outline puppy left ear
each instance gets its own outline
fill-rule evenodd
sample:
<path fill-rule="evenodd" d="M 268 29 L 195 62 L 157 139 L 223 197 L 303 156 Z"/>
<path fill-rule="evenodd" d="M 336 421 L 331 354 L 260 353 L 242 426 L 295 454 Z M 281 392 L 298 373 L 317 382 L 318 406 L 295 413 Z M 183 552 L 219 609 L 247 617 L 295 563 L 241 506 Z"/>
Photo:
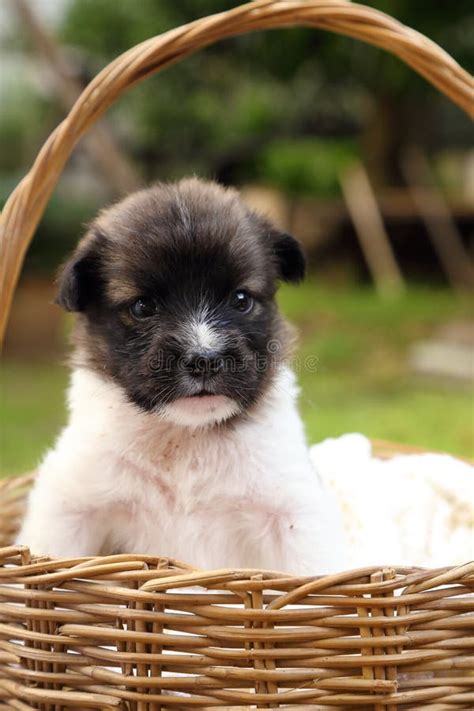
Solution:
<path fill-rule="evenodd" d="M 58 281 L 58 290 L 55 302 L 67 311 L 74 312 L 84 311 L 91 302 L 97 300 L 99 293 L 98 254 L 97 243 L 100 239 L 93 233 L 89 233 L 80 243 L 73 254 L 60 270 Z"/>
<path fill-rule="evenodd" d="M 274 235 L 273 250 L 277 260 L 280 278 L 287 282 L 298 283 L 304 279 L 306 268 L 306 259 L 301 245 L 297 240 L 287 233 L 278 233 Z"/>

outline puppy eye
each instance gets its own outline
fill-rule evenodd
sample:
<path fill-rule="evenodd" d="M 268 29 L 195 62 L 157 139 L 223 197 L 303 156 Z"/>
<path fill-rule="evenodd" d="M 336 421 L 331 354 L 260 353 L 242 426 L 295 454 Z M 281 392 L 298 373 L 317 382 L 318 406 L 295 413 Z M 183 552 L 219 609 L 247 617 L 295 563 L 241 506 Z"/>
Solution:
<path fill-rule="evenodd" d="M 249 313 L 252 309 L 254 305 L 254 300 L 251 295 L 244 291 L 237 291 L 232 294 L 230 301 L 230 305 L 236 310 L 240 312 L 245 314 Z"/>
<path fill-rule="evenodd" d="M 152 299 L 141 298 L 136 301 L 130 306 L 130 312 L 133 317 L 137 319 L 144 319 L 154 315 L 156 312 L 156 302 Z"/>

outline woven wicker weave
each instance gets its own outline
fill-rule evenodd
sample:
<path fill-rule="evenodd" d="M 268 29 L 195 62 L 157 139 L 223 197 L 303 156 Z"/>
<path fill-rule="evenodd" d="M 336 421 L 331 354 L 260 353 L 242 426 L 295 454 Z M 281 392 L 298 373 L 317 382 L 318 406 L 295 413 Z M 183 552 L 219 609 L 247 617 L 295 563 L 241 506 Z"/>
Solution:
<path fill-rule="evenodd" d="M 7 546 L 0 550 L 0 710 L 120 709 L 130 711 L 205 708 L 290 708 L 430 709 L 439 711 L 474 707 L 474 564 L 431 571 L 385 567 L 353 571 L 322 578 L 298 578 L 261 570 L 197 571 L 179 561 L 136 555 L 126 555 L 74 560 L 31 560 L 28 548 L 9 546 L 16 532 L 33 475 L 0 482 L 0 545 Z M 24 254 L 64 165 L 78 140 L 124 91 L 147 76 L 217 40 L 250 31 L 300 24 L 348 35 L 383 48 L 400 57 L 466 111 L 471 110 L 473 85 L 470 76 L 448 55 L 428 39 L 378 11 L 342 0 L 273 1 L 261 0 L 209 17 L 148 40 L 117 58 L 89 84 L 69 114 L 48 139 L 31 170 L 9 198 L 1 218 L 0 247 L 0 336 L 3 332 Z"/>
<path fill-rule="evenodd" d="M 298 578 L 261 570 L 196 571 L 174 560 L 136 555 L 125 555 L 57 561 L 39 559 L 31 562 L 28 548 L 10 546 L 0 551 L 0 709 L 119 709 L 133 711 L 203 708 L 290 708 L 433 709 L 469 709 L 473 707 L 474 665 L 474 565 L 428 571 L 396 568 L 370 568 L 317 578 Z M 25 492 L 25 479 L 7 484 L 14 511 Z"/>
<path fill-rule="evenodd" d="M 54 561 L 43 559 L 31 560 L 28 548 L 11 546 L 0 549 L 0 709 L 126 709 L 130 711 L 203 708 L 281 708 L 442 709 L 472 709 L 474 702 L 474 564 L 436 570 L 370 568 L 317 578 L 298 578 L 261 570 L 198 571 L 174 560 L 137 555 L 125 555 Z M 0 544 L 7 544 L 15 534 L 32 475 L 2 482 Z"/>

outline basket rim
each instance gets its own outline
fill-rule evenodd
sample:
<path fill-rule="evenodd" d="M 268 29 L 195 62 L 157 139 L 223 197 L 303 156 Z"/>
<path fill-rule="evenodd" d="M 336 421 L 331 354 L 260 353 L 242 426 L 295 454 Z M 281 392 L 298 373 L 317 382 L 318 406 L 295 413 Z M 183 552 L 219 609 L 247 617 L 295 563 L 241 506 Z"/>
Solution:
<path fill-rule="evenodd" d="M 324 589 L 332 589 L 341 585 L 354 594 L 362 594 L 372 586 L 371 577 L 382 570 L 391 573 L 385 582 L 378 581 L 379 592 L 385 594 L 403 587 L 406 594 L 419 593 L 432 587 L 446 586 L 455 581 L 470 579 L 474 576 L 474 561 L 435 568 L 397 565 L 370 565 L 329 574 L 299 575 L 263 568 L 237 568 L 201 569 L 170 557 L 135 553 L 128 553 L 70 558 L 54 558 L 32 555 L 28 546 L 16 544 L 0 548 L 0 581 L 17 585 L 24 584 L 42 586 L 52 589 L 68 581 L 80 579 L 117 581 L 116 588 L 120 588 L 121 573 L 142 573 L 143 584 L 132 592 L 143 600 L 150 599 L 149 594 L 160 593 L 197 586 L 209 589 L 217 588 L 237 592 L 244 589 L 259 591 L 268 589 L 281 591 L 286 594 L 270 609 L 277 610 L 286 605 L 295 604 L 306 596 Z M 14 567 L 4 562 L 9 560 Z"/>

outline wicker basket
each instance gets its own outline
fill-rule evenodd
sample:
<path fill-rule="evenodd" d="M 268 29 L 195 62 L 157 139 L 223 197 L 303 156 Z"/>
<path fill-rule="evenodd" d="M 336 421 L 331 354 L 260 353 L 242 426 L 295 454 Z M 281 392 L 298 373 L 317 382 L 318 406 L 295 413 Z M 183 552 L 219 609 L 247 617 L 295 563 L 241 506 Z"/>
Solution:
<path fill-rule="evenodd" d="M 0 610 L 0 710 L 121 709 L 131 711 L 204 708 L 354 708 L 371 709 L 424 708 L 436 711 L 474 708 L 474 661 L 474 564 L 430 571 L 384 567 L 345 572 L 327 577 L 299 578 L 263 570 L 199 571 L 175 560 L 137 555 L 126 555 L 70 560 L 31 559 L 28 548 L 11 546 L 33 475 L 3 481 L 0 486 L 0 546 Z M 385 48 L 405 61 L 466 111 L 472 109 L 472 82 L 468 74 L 448 55 L 428 39 L 378 11 L 342 0 L 259 0 L 218 15 L 202 19 L 142 43 L 116 59 L 89 84 L 68 115 L 48 139 L 30 171 L 8 200 L 1 217 L 0 266 L 0 334 L 4 332 L 9 308 L 25 252 L 65 162 L 79 139 L 120 94 L 143 78 L 217 40 L 249 31 L 300 24 L 337 32 Z"/>

